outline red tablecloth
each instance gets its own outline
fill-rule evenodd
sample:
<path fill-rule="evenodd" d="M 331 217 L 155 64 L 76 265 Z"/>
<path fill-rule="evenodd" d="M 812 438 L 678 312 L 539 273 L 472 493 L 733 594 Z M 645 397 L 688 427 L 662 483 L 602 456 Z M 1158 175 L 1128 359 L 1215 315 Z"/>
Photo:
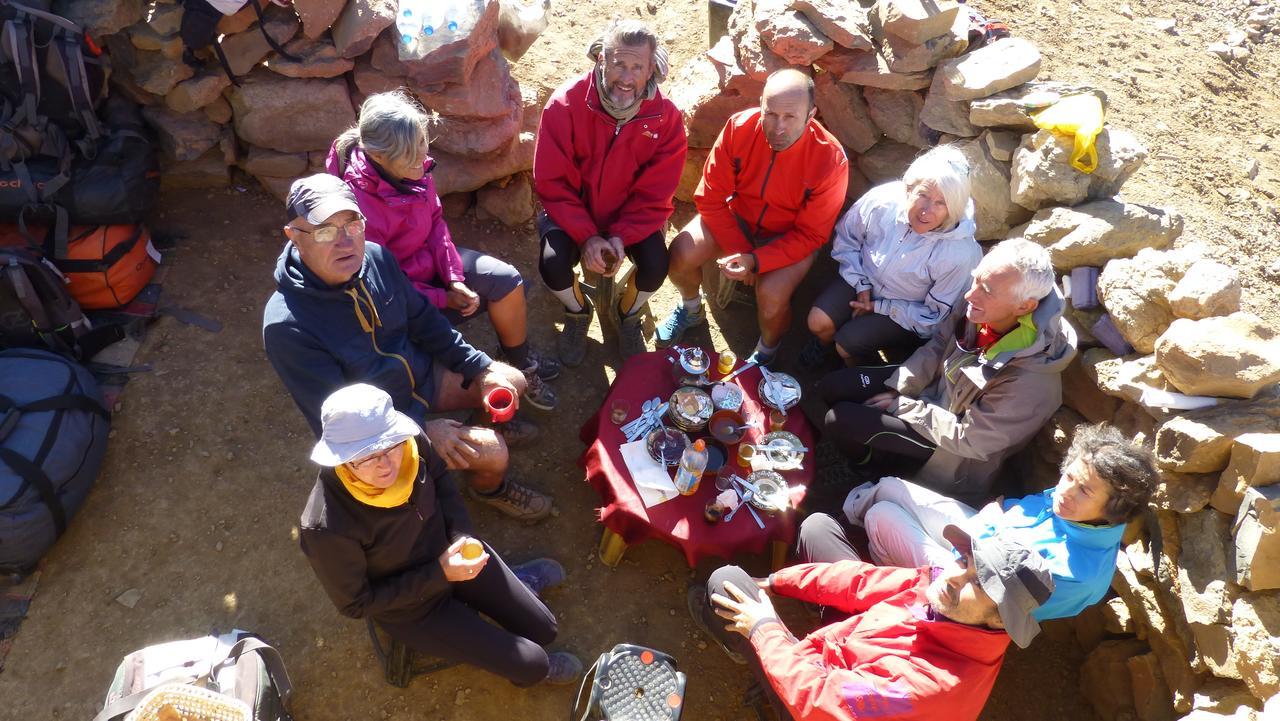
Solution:
<path fill-rule="evenodd" d="M 795 535 L 795 510 L 775 515 L 758 512 L 766 527 L 762 531 L 745 508 L 730 521 L 711 524 L 704 520 L 704 508 L 718 492 L 709 476 L 693 496 L 680 496 L 646 509 L 622 457 L 620 447 L 626 440 L 619 426 L 610 422 L 610 408 L 615 397 L 630 402 L 629 421 L 639 416 L 642 403 L 657 396 L 665 401 L 677 388 L 668 357 L 674 357 L 673 351 L 656 351 L 632 356 L 620 371 L 600 409 L 583 426 L 580 437 L 588 446 L 579 461 L 586 471 L 586 478 L 600 496 L 603 506 L 598 509 L 600 521 L 629 545 L 655 538 L 670 542 L 681 549 L 691 567 L 708 555 L 731 560 L 740 553 L 762 553 L 772 541 L 792 542 Z M 762 376 L 754 367 L 734 379 L 745 392 L 741 412 L 746 420 L 759 420 L 762 429 L 768 429 L 768 407 L 761 405 L 757 389 Z M 813 476 L 812 454 L 808 454 L 803 468 L 781 473 L 793 489 L 793 506 L 800 501 Z M 814 433 L 806 418 L 797 408 L 789 412 L 785 429 L 797 435 L 807 448 L 814 448 Z M 726 469 L 745 477 L 744 469 L 737 465 L 735 446 L 729 446 Z M 749 428 L 745 440 L 754 441 L 766 431 Z M 705 437 L 704 432 L 690 438 Z"/>

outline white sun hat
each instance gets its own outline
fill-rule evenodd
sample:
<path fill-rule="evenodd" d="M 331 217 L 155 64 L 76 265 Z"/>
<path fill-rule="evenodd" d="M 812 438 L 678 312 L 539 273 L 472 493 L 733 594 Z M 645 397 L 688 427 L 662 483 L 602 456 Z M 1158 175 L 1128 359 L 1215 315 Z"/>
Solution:
<path fill-rule="evenodd" d="M 395 409 L 389 394 L 373 385 L 359 383 L 339 389 L 326 399 L 321 407 L 322 437 L 312 451 L 311 460 L 322 466 L 334 467 L 392 447 L 422 433 L 421 428 L 413 419 Z"/>

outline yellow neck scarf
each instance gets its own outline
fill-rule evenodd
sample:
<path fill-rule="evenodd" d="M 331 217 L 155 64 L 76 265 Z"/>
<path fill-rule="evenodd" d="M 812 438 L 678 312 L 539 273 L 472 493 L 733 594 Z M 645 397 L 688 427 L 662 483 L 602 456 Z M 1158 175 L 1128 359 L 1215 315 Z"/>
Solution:
<path fill-rule="evenodd" d="M 394 482 L 384 489 L 363 482 L 343 464 L 335 468 L 336 473 L 346 489 L 356 500 L 371 506 L 383 508 L 392 508 L 406 503 L 410 498 L 418 472 L 420 461 L 415 439 L 410 438 L 405 444 L 400 469 Z"/>

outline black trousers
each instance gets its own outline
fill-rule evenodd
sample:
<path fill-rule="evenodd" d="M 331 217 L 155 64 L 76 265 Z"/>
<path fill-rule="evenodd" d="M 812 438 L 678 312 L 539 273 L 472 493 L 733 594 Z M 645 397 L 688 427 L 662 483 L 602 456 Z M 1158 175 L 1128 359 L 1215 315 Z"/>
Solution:
<path fill-rule="evenodd" d="M 738 633 L 726 629 L 727 622 L 715 614 L 710 599 L 713 594 L 734 598 L 725 588 L 725 583 L 731 583 L 758 601 L 760 592 L 753 578 L 739 566 L 723 566 L 712 573 L 706 584 L 708 602 L 703 611 L 704 620 L 720 642 L 745 656 L 756 678 L 780 719 L 792 718 L 789 711 L 773 689 L 763 668 L 750 643 Z M 846 536 L 843 528 L 837 520 L 825 514 L 811 514 L 801 525 L 796 550 L 799 563 L 831 563 L 843 560 L 861 560 Z M 846 615 L 831 616 L 824 611 L 822 618 L 823 625 L 844 619 Z"/>
<path fill-rule="evenodd" d="M 517 686 L 529 686 L 545 680 L 549 667 L 548 655 L 542 647 L 551 643 L 557 635 L 557 622 L 554 615 L 516 576 L 492 548 L 484 544 L 490 558 L 481 572 L 473 580 L 452 584 L 452 593 L 419 619 L 406 622 L 377 622 L 386 632 L 416 651 L 480 668 L 508 679 Z M 492 622 L 486 621 L 480 614 L 487 616 Z"/>
<path fill-rule="evenodd" d="M 888 390 L 883 383 L 897 370 L 897 366 L 857 366 L 836 371 L 823 378 L 818 385 L 818 393 L 829 409 L 824 419 L 824 433 L 838 449 L 853 461 L 861 464 L 869 462 L 876 451 L 922 463 L 929 459 L 936 447 L 933 443 L 896 417 L 869 406 L 863 405 L 863 401 Z"/>
<path fill-rule="evenodd" d="M 566 232 L 551 224 L 541 238 L 540 273 L 547 286 L 554 291 L 566 290 L 573 285 L 575 268 L 581 259 L 581 252 L 579 247 Z M 669 265 L 669 254 L 663 234 L 659 231 L 625 248 L 626 254 L 636 266 L 633 281 L 637 290 L 651 293 L 658 290 L 666 278 Z"/>

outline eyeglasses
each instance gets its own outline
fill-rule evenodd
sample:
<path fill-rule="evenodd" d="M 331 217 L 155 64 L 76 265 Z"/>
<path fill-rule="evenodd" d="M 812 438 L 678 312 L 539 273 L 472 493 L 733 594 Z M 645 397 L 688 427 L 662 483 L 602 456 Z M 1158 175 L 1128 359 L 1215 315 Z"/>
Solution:
<path fill-rule="evenodd" d="M 343 232 L 349 237 L 355 239 L 363 238 L 365 230 L 365 220 L 360 217 L 341 226 L 323 225 L 312 231 L 295 228 L 298 232 L 312 235 L 317 243 L 331 243 L 337 241 L 339 232 Z"/>
<path fill-rule="evenodd" d="M 384 460 L 388 460 L 390 455 L 402 447 L 405 442 L 401 442 L 383 451 L 371 455 L 357 461 L 353 461 L 348 463 L 351 469 L 356 470 L 362 470 L 373 467 Z"/>

